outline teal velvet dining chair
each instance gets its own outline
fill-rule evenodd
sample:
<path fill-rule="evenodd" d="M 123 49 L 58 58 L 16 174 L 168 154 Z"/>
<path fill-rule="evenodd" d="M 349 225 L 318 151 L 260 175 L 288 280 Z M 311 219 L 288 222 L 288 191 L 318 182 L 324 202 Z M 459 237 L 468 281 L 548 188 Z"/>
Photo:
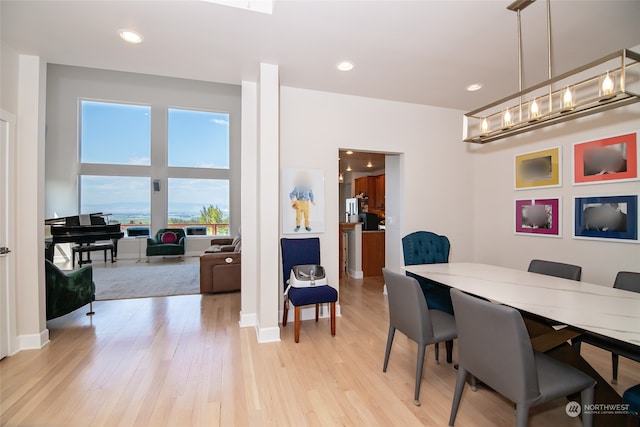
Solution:
<path fill-rule="evenodd" d="M 403 253 L 405 266 L 412 265 L 444 263 L 448 263 L 450 250 L 450 240 L 445 236 L 427 231 L 416 231 L 402 238 Z M 453 308 L 449 291 L 447 287 L 439 285 L 423 277 L 407 272 L 407 276 L 415 278 L 418 282 L 426 299 L 429 310 L 439 310 L 449 314 L 453 315 Z M 437 342 L 435 345 L 435 358 L 437 362 L 439 358 L 439 346 Z M 447 351 L 447 362 L 451 363 L 452 357 L 451 352 Z"/>

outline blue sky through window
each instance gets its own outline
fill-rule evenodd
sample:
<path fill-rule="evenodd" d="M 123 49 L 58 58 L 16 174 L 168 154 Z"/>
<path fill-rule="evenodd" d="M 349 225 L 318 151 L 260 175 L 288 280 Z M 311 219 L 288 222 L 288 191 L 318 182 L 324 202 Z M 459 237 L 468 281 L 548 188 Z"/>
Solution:
<path fill-rule="evenodd" d="M 168 165 L 176 167 L 188 167 L 229 169 L 229 114 L 221 113 L 179 109 L 168 109 Z"/>
<path fill-rule="evenodd" d="M 112 103 L 81 100 L 81 162 L 86 163 L 135 165 L 150 165 L 151 129 L 151 106 Z"/>
<path fill-rule="evenodd" d="M 112 219 L 125 223 L 133 220 L 136 224 L 140 221 L 148 223 L 150 216 L 150 177 L 98 176 L 82 175 L 80 183 L 81 193 L 81 203 L 80 212 L 84 214 L 99 212 L 114 214 Z"/>
<path fill-rule="evenodd" d="M 229 180 L 171 178 L 168 179 L 168 207 L 169 217 L 173 217 L 186 219 L 194 214 L 199 215 L 200 211 L 203 206 L 207 207 L 210 205 L 218 206 L 226 217 L 229 215 Z"/>

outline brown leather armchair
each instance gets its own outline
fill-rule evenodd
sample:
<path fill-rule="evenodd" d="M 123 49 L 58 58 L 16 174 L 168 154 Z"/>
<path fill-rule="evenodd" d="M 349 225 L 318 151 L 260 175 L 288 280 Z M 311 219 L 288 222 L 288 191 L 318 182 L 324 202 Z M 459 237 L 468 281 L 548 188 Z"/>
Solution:
<path fill-rule="evenodd" d="M 200 256 L 200 293 L 212 293 L 238 291 L 241 289 L 241 262 L 240 241 L 238 240 L 234 246 L 234 251 L 227 251 L 231 248 L 226 248 L 221 251 L 214 252 L 209 250 Z M 220 243 L 212 240 L 212 246 Z"/>

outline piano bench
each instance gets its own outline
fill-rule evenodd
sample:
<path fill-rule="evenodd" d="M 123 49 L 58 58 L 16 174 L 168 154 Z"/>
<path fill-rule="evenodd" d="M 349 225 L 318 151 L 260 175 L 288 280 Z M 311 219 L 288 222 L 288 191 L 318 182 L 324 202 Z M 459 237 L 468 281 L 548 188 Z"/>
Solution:
<path fill-rule="evenodd" d="M 104 251 L 104 262 L 107 263 L 107 251 L 110 251 L 111 263 L 115 262 L 114 257 L 114 244 L 110 243 L 105 243 L 103 244 L 99 244 L 77 245 L 72 247 L 72 268 L 75 268 L 75 264 L 76 254 L 78 254 L 78 265 L 81 266 L 84 264 L 91 263 L 90 253 L 94 251 Z M 87 252 L 87 258 L 85 261 L 83 258 L 83 253 Z"/>

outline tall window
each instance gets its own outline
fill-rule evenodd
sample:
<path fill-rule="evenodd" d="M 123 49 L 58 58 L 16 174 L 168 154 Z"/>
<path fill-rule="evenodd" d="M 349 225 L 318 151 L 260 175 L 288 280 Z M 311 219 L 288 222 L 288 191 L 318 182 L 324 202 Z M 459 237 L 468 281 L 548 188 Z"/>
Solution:
<path fill-rule="evenodd" d="M 229 180 L 168 178 L 168 223 L 177 226 L 201 226 L 206 227 L 206 235 L 212 235 L 220 234 L 225 235 L 229 234 Z"/>
<path fill-rule="evenodd" d="M 80 159 L 81 163 L 89 163 L 131 165 L 150 165 L 151 129 L 151 111 L 150 106 L 81 100 L 81 112 Z"/>
<path fill-rule="evenodd" d="M 86 214 L 100 212 L 111 215 L 108 220 L 127 225 L 149 225 L 151 212 L 150 205 L 150 179 L 145 177 L 101 176 L 83 175 L 80 181 L 80 197 L 81 203 L 80 212 Z"/>
<path fill-rule="evenodd" d="M 111 214 L 109 220 L 126 225 L 135 224 L 149 225 L 151 208 L 150 201 L 150 178 L 126 176 L 121 167 L 130 166 L 149 166 L 151 145 L 151 108 L 147 105 L 137 105 L 87 100 L 81 100 L 80 105 L 80 162 L 84 164 L 113 165 L 102 169 L 101 174 L 80 175 L 80 212 L 85 214 L 99 212 Z"/>
<path fill-rule="evenodd" d="M 175 109 L 168 109 L 168 165 L 174 167 L 189 167 L 202 168 L 229 169 L 229 114 L 193 110 Z"/>

